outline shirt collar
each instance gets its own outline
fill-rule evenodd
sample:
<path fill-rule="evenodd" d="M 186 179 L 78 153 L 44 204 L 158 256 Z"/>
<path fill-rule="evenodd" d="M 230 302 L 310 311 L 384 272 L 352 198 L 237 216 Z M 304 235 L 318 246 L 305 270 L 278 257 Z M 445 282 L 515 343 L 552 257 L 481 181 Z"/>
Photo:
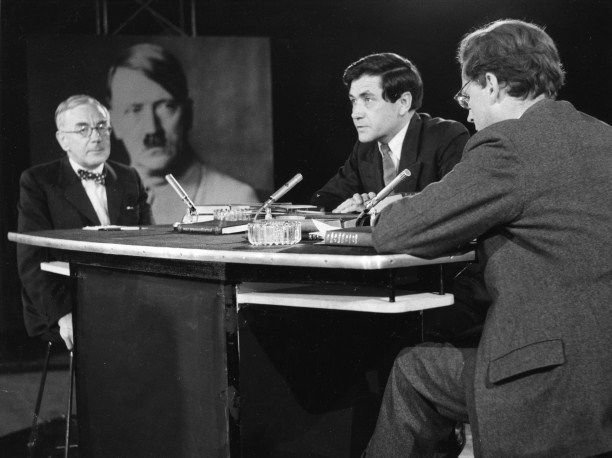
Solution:
<path fill-rule="evenodd" d="M 396 158 L 398 161 L 401 156 L 402 146 L 410 123 L 410 119 L 400 131 L 389 141 L 388 145 L 391 151 L 392 156 Z M 378 142 L 379 151 L 383 152 L 380 150 L 381 142 Z"/>
<path fill-rule="evenodd" d="M 72 158 L 68 157 L 71 166 L 75 173 L 76 174 L 78 174 L 78 170 L 82 169 L 94 173 L 100 173 L 103 171 L 104 167 L 104 163 L 100 164 L 100 165 L 93 169 L 89 169 L 80 165 L 73 160 Z"/>

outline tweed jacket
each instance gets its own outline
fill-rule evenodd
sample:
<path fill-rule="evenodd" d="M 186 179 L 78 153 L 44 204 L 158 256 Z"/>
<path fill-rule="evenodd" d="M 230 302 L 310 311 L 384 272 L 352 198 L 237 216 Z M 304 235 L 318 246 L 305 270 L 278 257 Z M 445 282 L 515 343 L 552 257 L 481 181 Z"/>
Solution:
<path fill-rule="evenodd" d="M 383 210 L 372 236 L 378 252 L 406 252 L 420 256 L 437 256 L 478 237 L 479 253 L 487 286 L 493 300 L 479 345 L 473 384 L 473 406 L 468 402 L 471 423 L 475 423 L 480 440 L 475 442 L 475 451 L 485 456 L 508 456 L 509 451 L 518 456 L 588 456 L 612 450 L 612 127 L 576 110 L 570 103 L 545 99 L 531 106 L 519 119 L 506 120 L 489 126 L 470 138 L 461 162 L 445 177 L 416 196 L 399 200 Z"/>
<path fill-rule="evenodd" d="M 20 198 L 18 206 L 18 232 L 24 232 L 55 229 L 79 228 L 89 225 L 99 225 L 100 222 L 80 180 L 73 170 L 67 157 L 58 160 L 33 167 L 23 172 L 20 181 Z M 40 262 L 53 259 L 49 249 L 18 244 L 17 249 L 18 268 L 22 284 L 22 298 L 24 310 L 24 320 L 28 333 L 33 336 L 44 334 L 55 326 L 58 319 L 72 310 L 73 306 L 70 283 L 70 279 L 40 271 Z M 112 224 L 125 225 L 146 225 L 151 223 L 150 207 L 147 203 L 147 196 L 139 176 L 133 168 L 110 161 L 105 164 L 106 176 L 106 187 L 109 217 Z"/>
<path fill-rule="evenodd" d="M 403 143 L 398 170 L 409 169 L 412 175 L 399 185 L 394 192 L 418 192 L 430 183 L 438 180 L 452 169 L 461 158 L 462 151 L 469 137 L 467 129 L 459 122 L 437 118 L 431 118 L 428 114 L 415 112 L 411 119 Z M 378 192 L 384 187 L 383 172 L 381 155 L 376 141 L 365 143 L 357 142 L 350 156 L 336 174 L 320 189 L 312 196 L 311 203 L 330 211 L 355 193 Z"/>

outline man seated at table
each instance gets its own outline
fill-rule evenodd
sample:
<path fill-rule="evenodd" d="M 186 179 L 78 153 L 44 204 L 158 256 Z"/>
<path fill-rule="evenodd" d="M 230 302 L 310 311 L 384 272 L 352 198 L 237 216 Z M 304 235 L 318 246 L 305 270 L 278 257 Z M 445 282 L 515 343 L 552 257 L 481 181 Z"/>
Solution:
<path fill-rule="evenodd" d="M 412 175 L 397 188 L 397 192 L 418 192 L 430 183 L 440 179 L 449 172 L 460 159 L 465 144 L 469 137 L 467 129 L 459 122 L 432 117 L 425 113 L 416 112 L 421 108 L 423 97 L 423 85 L 420 73 L 411 61 L 394 53 L 381 53 L 366 56 L 349 65 L 344 72 L 343 81 L 350 91 L 348 95 L 352 106 L 351 116 L 359 138 L 345 163 L 329 181 L 313 195 L 311 203 L 331 211 L 343 213 L 362 210 L 364 201 L 372 197 L 397 175 L 398 171 L 408 168 Z"/>
<path fill-rule="evenodd" d="M 381 53 L 366 56 L 349 65 L 344 72 L 343 80 L 349 91 L 349 97 L 352 107 L 351 116 L 359 137 L 349 157 L 339 170 L 313 197 L 311 203 L 334 212 L 345 213 L 363 210 L 365 201 L 371 198 L 395 177 L 399 171 L 408 168 L 412 175 L 397 187 L 396 192 L 419 192 L 431 183 L 440 180 L 460 161 L 463 149 L 469 137 L 467 129 L 460 122 L 431 117 L 427 114 L 416 112 L 421 108 L 423 97 L 423 83 L 418 69 L 408 59 L 392 53 Z M 473 340 L 478 338 L 480 327 L 489 303 L 489 297 L 483 286 L 482 276 L 478 264 L 469 265 L 453 283 L 451 274 L 447 285 L 456 295 L 455 307 L 438 310 L 424 312 L 425 333 L 433 337 L 444 339 Z"/>
<path fill-rule="evenodd" d="M 115 138 L 123 142 L 132 166 L 137 169 L 142 177 L 148 193 L 155 224 L 172 223 L 181 220 L 187 210 L 173 189 L 164 178 L 166 174 L 173 174 L 189 196 L 197 204 L 254 203 L 259 201 L 253 188 L 247 184 L 199 161 L 191 147 L 188 137 L 192 124 L 192 101 L 189 96 L 186 76 L 180 63 L 176 57 L 158 45 L 145 43 L 132 46 L 119 55 L 108 72 L 108 93 Z"/>
<path fill-rule="evenodd" d="M 35 166 L 23 172 L 20 181 L 20 197 L 18 207 L 18 231 L 23 232 L 44 230 L 78 228 L 94 225 L 146 225 L 151 223 L 151 214 L 143 184 L 135 169 L 121 164 L 109 161 L 111 124 L 108 111 L 100 102 L 86 95 L 75 95 L 60 103 L 55 113 L 56 139 L 67 155 L 52 162 Z M 23 287 L 22 296 L 26 329 L 31 336 L 42 335 L 57 328 L 68 349 L 73 348 L 72 314 L 73 304 L 71 282 L 67 278 L 41 271 L 40 262 L 51 260 L 48 249 L 18 244 L 17 249 L 18 268 Z"/>
<path fill-rule="evenodd" d="M 612 451 L 612 244 L 612 127 L 575 109 L 569 102 L 555 100 L 565 78 L 555 42 L 539 26 L 516 20 L 497 21 L 467 35 L 458 47 L 462 86 L 456 98 L 478 131 L 467 144 L 462 160 L 445 179 L 428 187 L 416 196 L 395 201 L 382 211 L 372 235 L 377 252 L 405 252 L 419 256 L 438 256 L 478 237 L 480 259 L 485 271 L 486 284 L 493 297 L 478 348 L 457 348 L 451 345 L 425 344 L 399 354 L 388 382 L 375 431 L 365 455 L 369 457 L 433 456 L 458 422 L 471 422 L 476 456 L 609 456 Z"/>

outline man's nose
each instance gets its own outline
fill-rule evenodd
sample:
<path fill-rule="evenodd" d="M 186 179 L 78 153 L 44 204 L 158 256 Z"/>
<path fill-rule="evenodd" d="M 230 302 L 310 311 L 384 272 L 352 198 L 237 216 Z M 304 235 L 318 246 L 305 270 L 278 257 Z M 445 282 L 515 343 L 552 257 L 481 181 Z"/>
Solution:
<path fill-rule="evenodd" d="M 474 118 L 471 110 L 468 111 L 467 121 L 470 123 L 474 123 Z"/>
<path fill-rule="evenodd" d="M 90 136 L 90 141 L 94 141 L 97 142 L 101 141 L 103 136 L 100 131 L 99 128 L 92 128 L 92 130 Z"/>
<path fill-rule="evenodd" d="M 354 119 L 359 119 L 363 117 L 364 115 L 363 110 L 359 104 L 357 103 L 356 103 L 352 106 L 351 117 Z"/>
<path fill-rule="evenodd" d="M 146 106 L 143 111 L 143 116 L 141 121 L 141 125 L 144 131 L 148 133 L 153 133 L 157 131 L 159 127 L 159 121 L 155 109 L 154 105 L 151 104 Z"/>

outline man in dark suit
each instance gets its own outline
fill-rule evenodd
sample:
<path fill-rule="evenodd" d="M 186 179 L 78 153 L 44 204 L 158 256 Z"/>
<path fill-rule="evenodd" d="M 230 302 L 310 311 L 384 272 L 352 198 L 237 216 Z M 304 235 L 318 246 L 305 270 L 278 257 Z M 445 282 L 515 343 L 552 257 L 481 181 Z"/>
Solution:
<path fill-rule="evenodd" d="M 423 102 L 423 84 L 419 71 L 408 59 L 392 53 L 381 53 L 366 56 L 348 66 L 343 75 L 344 84 L 349 88 L 349 99 L 352 105 L 351 115 L 357 131 L 358 139 L 351 154 L 339 171 L 312 197 L 312 204 L 323 207 L 327 210 L 342 213 L 362 210 L 364 202 L 372 197 L 397 175 L 398 171 L 408 168 L 412 175 L 397 188 L 396 192 L 418 192 L 430 183 L 441 179 L 460 159 L 465 144 L 469 137 L 467 129 L 459 122 L 430 117 L 424 113 L 417 113 Z"/>
<path fill-rule="evenodd" d="M 29 168 L 21 175 L 18 226 L 20 232 L 55 229 L 77 228 L 94 225 L 151 225 L 151 215 L 146 192 L 135 169 L 113 162 L 107 162 L 110 152 L 110 120 L 108 110 L 94 98 L 83 95 L 69 97 L 59 105 L 54 116 L 57 127 L 56 138 L 67 156 L 55 161 Z M 23 286 L 22 295 L 26 329 L 31 336 L 42 335 L 58 327 L 61 336 L 70 350 L 73 345 L 72 316 L 73 302 L 69 280 L 40 270 L 40 262 L 51 259 L 47 249 L 19 244 L 17 248 L 18 267 Z"/>
<path fill-rule="evenodd" d="M 418 113 L 423 101 L 423 84 L 419 71 L 410 60 L 393 53 L 380 53 L 366 56 L 348 66 L 343 75 L 343 82 L 349 89 L 349 97 L 352 107 L 351 115 L 357 131 L 358 139 L 349 157 L 339 170 L 313 197 L 311 203 L 330 211 L 343 213 L 363 210 L 365 202 L 373 197 L 401 171 L 407 168 L 412 174 L 396 188 L 395 192 L 419 192 L 431 183 L 440 180 L 460 161 L 463 149 L 469 137 L 467 129 L 459 122 L 432 117 L 424 113 Z M 455 293 L 456 299 L 454 308 L 426 311 L 423 315 L 425 334 L 436 339 L 452 339 L 460 342 L 477 340 L 489 302 L 489 297 L 483 286 L 482 275 L 477 263 L 469 266 L 455 279 L 455 272 L 449 272 L 447 286 Z"/>
<path fill-rule="evenodd" d="M 589 456 L 612 452 L 612 239 L 612 127 L 577 110 L 568 102 L 554 100 L 565 78 L 554 41 L 538 26 L 515 20 L 497 21 L 464 37 L 458 50 L 463 86 L 456 98 L 478 131 L 468 143 L 462 160 L 442 181 L 433 184 L 414 197 L 395 201 L 382 211 L 372 236 L 378 252 L 406 252 L 420 256 L 438 256 L 478 237 L 478 248 L 488 288 L 493 298 L 478 348 L 458 349 L 448 344 L 422 345 L 404 352 L 397 358 L 386 389 L 376 428 L 367 450 L 366 456 L 432 456 L 439 441 L 448 436 L 456 421 L 471 423 L 476 456 Z"/>

